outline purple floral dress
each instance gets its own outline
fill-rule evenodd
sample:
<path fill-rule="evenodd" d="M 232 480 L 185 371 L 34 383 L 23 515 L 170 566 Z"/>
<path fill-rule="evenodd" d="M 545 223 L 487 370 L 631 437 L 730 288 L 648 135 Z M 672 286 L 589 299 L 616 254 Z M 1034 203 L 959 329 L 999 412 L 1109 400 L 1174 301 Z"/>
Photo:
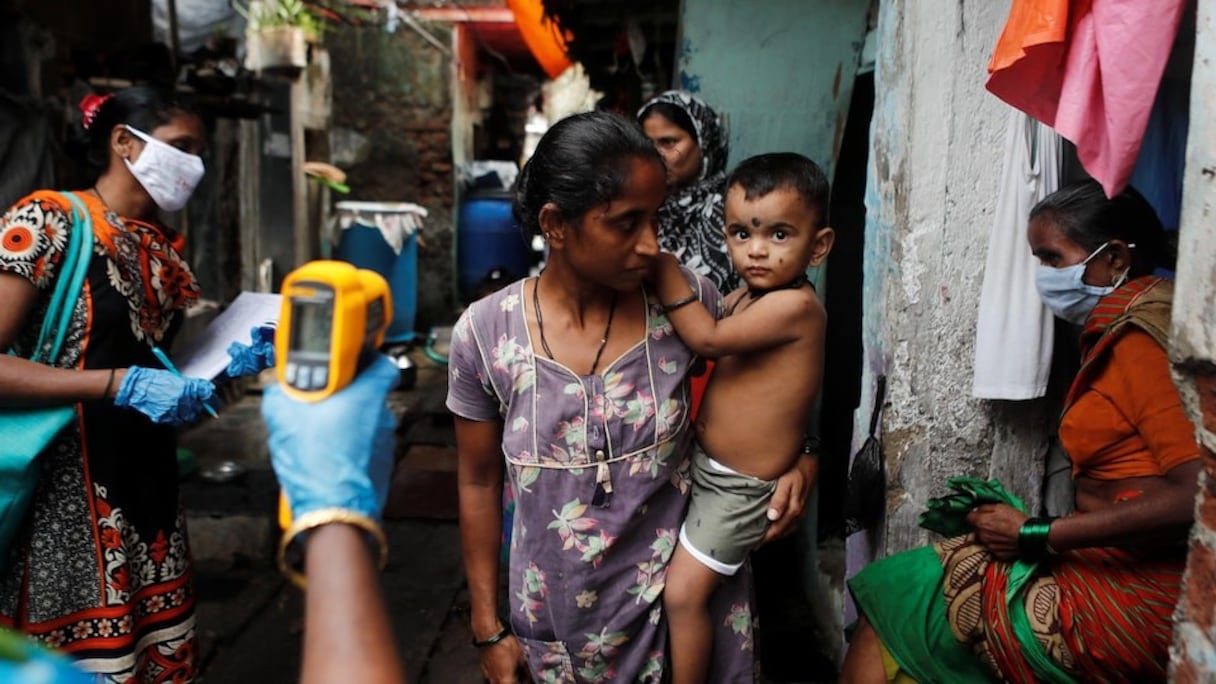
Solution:
<path fill-rule="evenodd" d="M 523 280 L 473 304 L 456 324 L 450 358 L 448 408 L 459 417 L 481 421 L 501 421 L 508 483 L 517 498 L 510 545 L 509 584 L 512 628 L 525 651 L 532 677 L 538 682 L 660 682 L 665 678 L 667 634 L 660 598 L 690 489 L 687 375 L 694 357 L 678 338 L 654 297 L 647 294 L 648 334 L 598 375 L 582 376 L 534 352 L 526 320 Z M 755 678 L 749 572 L 743 571 L 718 588 L 713 609 L 718 621 L 711 682 L 752 682 Z M 706 278 L 686 273 L 708 309 L 721 313 L 721 296 Z"/>

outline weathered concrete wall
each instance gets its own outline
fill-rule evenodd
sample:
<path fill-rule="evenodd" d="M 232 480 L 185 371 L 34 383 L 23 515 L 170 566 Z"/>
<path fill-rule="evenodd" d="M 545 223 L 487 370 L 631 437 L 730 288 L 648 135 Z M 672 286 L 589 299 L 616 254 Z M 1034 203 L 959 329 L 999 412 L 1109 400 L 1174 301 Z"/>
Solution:
<path fill-rule="evenodd" d="M 915 522 L 928 498 L 942 494 L 947 476 L 966 475 L 998 478 L 1033 506 L 1037 506 L 1051 410 L 1042 402 L 997 403 L 973 399 L 970 394 L 976 317 L 986 249 L 1001 166 L 1003 136 L 1008 108 L 983 89 L 989 55 L 1008 13 L 1010 3 L 974 0 L 946 4 L 883 0 L 877 28 L 876 97 L 867 203 L 864 301 L 865 379 L 854 433 L 864 440 L 876 376 L 886 373 L 890 379 L 883 427 L 889 484 L 887 524 L 875 540 L 859 534 L 849 540 L 849 574 L 875 556 L 923 544 L 927 537 Z"/>
<path fill-rule="evenodd" d="M 1172 356 L 1176 364 L 1175 377 L 1191 420 L 1196 424 L 1205 464 L 1182 599 L 1178 608 L 1171 681 L 1185 683 L 1216 681 L 1216 364 L 1216 248 L 1216 128 L 1210 117 L 1216 105 L 1216 51 L 1216 9 L 1210 1 L 1198 4 L 1196 52 L 1191 86 L 1190 127 L 1185 170 L 1178 265 L 1172 327 Z"/>
<path fill-rule="evenodd" d="M 432 323 L 451 321 L 454 281 L 452 254 L 453 189 L 451 151 L 451 58 L 405 26 L 389 35 L 380 26 L 342 27 L 325 36 L 330 55 L 333 84 L 333 127 L 354 130 L 368 139 L 368 156 L 347 170 L 352 199 L 375 201 L 409 201 L 425 206 L 430 213 L 423 230 L 424 248 L 420 250 L 419 263 L 417 329 L 424 331 Z M 423 22 L 425 29 L 446 45 L 451 44 L 450 24 Z"/>

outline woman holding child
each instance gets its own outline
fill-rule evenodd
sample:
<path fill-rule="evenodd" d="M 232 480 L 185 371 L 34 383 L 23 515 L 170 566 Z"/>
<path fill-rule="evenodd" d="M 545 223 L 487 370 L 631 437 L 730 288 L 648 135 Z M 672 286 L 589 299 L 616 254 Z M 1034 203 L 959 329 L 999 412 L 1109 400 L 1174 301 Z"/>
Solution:
<path fill-rule="evenodd" d="M 517 184 L 516 212 L 523 228 L 545 238 L 551 250 L 547 270 L 475 303 L 456 324 L 451 354 L 448 406 L 455 415 L 459 461 L 460 517 L 475 643 L 482 651 L 482 670 L 491 682 L 514 682 L 522 664 L 536 681 L 586 682 L 615 681 L 660 682 L 668 674 L 666 625 L 661 596 L 690 489 L 687 374 L 695 357 L 675 334 L 646 279 L 659 252 L 656 215 L 665 198 L 664 166 L 653 144 L 630 122 L 607 113 L 574 115 L 556 124 L 542 139 Z M 755 668 L 747 572 L 726 581 L 714 595 L 715 637 L 711 682 L 753 681 Z M 805 458 L 778 479 L 771 507 L 779 513 L 768 534 L 781 534 L 800 517 L 807 493 L 810 463 Z M 510 477 L 517 497 L 508 566 L 510 617 L 500 619 L 498 585 L 503 477 Z M 700 303 L 720 314 L 722 299 L 713 283 L 684 271 Z"/>
<path fill-rule="evenodd" d="M 1058 434 L 1073 463 L 1077 513 L 1060 519 L 1031 518 L 1014 506 L 977 500 L 957 513 L 972 532 L 872 563 L 849 584 L 862 616 L 845 662 L 842 682 L 982 681 L 1117 682 L 1165 681 L 1173 611 L 1178 597 L 1200 465 L 1194 434 L 1171 379 L 1166 349 L 1173 286 L 1153 271 L 1172 262 L 1160 221 L 1145 200 L 1132 189 L 1108 200 L 1097 182 L 1090 181 L 1059 190 L 1032 209 L 1027 232 L 1031 248 L 1040 261 L 1037 284 L 1044 301 L 1059 317 L 1081 326 L 1082 365 L 1068 394 Z"/>

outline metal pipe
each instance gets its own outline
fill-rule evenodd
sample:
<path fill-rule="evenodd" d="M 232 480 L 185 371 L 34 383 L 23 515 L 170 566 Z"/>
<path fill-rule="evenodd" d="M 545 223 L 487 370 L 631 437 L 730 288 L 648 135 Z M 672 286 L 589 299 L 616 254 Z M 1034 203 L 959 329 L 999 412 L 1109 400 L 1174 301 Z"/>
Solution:
<path fill-rule="evenodd" d="M 173 62 L 176 65 L 180 49 L 180 43 L 176 0 L 166 0 L 167 4 L 169 46 L 172 54 Z"/>
<path fill-rule="evenodd" d="M 404 23 L 430 44 L 448 56 L 452 54 L 451 48 L 439 40 L 432 34 L 419 24 L 415 18 L 408 12 L 401 12 L 399 16 Z"/>

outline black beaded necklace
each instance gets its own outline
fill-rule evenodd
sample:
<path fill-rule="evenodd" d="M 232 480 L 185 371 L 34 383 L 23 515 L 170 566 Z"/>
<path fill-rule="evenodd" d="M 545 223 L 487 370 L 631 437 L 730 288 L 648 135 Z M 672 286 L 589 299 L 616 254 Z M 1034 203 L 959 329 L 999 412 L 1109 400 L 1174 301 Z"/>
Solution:
<path fill-rule="evenodd" d="M 603 353 L 610 335 L 617 302 L 617 293 L 614 291 L 612 296 L 607 323 L 588 375 L 594 375 L 599 365 Z M 545 353 L 550 360 L 556 361 L 547 341 L 544 330 L 543 317 L 538 296 L 540 277 L 535 280 L 532 296 L 537 322 L 538 330 L 542 347 Z"/>
<path fill-rule="evenodd" d="M 741 295 L 733 302 L 727 314 L 728 316 L 733 314 L 735 310 L 744 299 L 749 297 L 753 301 L 757 300 L 767 294 L 775 291 L 789 289 L 799 289 L 810 282 L 804 274 L 788 283 L 765 289 L 749 289 L 748 292 Z"/>

